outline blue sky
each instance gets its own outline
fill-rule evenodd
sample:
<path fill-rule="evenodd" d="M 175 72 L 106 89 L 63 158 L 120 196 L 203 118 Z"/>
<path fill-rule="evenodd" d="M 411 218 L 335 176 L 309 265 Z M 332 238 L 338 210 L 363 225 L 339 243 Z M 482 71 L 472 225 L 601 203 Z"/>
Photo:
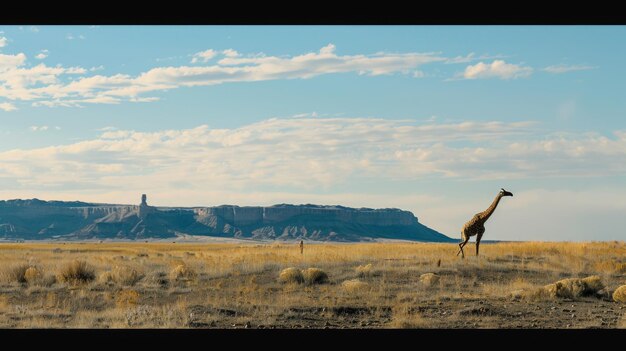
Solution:
<path fill-rule="evenodd" d="M 486 238 L 524 240 L 623 240 L 626 186 L 626 113 L 625 26 L 3 26 L 0 33 L 0 197 L 135 203 L 144 191 L 154 205 L 271 205 L 277 203 L 313 203 L 371 207 L 396 207 L 413 211 L 421 222 L 455 238 L 464 222 L 488 206 L 501 186 L 516 194 L 505 199 L 487 225 Z"/>

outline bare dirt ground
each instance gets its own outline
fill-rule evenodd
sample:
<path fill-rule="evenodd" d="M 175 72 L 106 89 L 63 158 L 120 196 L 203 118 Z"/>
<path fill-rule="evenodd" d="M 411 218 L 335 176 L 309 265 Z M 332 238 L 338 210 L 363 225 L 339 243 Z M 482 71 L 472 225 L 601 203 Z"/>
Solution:
<path fill-rule="evenodd" d="M 339 244 L 305 244 L 303 255 L 296 244 L 170 243 L 49 243 L 0 244 L 0 328 L 11 328 L 626 328 L 626 305 L 613 301 L 611 292 L 626 282 L 626 244 L 622 242 L 600 243 L 501 243 L 481 245 L 481 256 L 475 258 L 473 244 L 466 247 L 466 259 L 455 256 L 458 246 L 454 244 L 398 243 Z M 589 296 L 560 297 L 537 293 L 545 286 L 565 278 L 585 277 L 597 274 L 604 287 Z M 315 275 L 278 277 L 289 266 L 304 271 L 312 266 L 320 269 Z M 421 276 L 432 272 L 436 277 Z"/>

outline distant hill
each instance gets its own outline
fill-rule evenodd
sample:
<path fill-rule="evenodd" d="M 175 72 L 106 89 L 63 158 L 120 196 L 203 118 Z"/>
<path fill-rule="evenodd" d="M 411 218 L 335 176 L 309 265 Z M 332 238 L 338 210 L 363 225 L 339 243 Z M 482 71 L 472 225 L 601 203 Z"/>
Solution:
<path fill-rule="evenodd" d="M 0 201 L 0 238 L 33 240 L 130 239 L 166 238 L 187 235 L 264 240 L 307 240 L 353 242 L 381 239 L 395 239 L 438 242 L 456 241 L 421 224 L 411 212 L 393 208 L 379 209 L 345 207 L 341 206 L 299 205 L 280 204 L 268 207 L 244 207 L 229 205 L 213 207 L 154 207 L 147 204 L 144 197 L 140 205 L 95 204 L 82 202 L 44 201 L 36 199 Z"/>

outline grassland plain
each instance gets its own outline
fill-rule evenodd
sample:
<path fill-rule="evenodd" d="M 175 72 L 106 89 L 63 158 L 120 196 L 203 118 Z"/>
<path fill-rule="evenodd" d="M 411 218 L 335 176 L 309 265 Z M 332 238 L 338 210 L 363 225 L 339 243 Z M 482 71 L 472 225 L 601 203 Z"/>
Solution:
<path fill-rule="evenodd" d="M 0 244 L 0 327 L 5 328 L 618 328 L 626 328 L 626 305 L 612 301 L 611 293 L 626 282 L 626 242 L 553 243 L 503 243 L 483 244 L 480 257 L 468 255 L 464 261 L 455 255 L 457 244 L 405 243 L 306 244 L 302 255 L 297 244 L 218 243 L 10 243 Z M 605 288 L 590 297 L 557 297 L 538 293 L 544 286 L 566 278 L 586 277 L 597 274 Z"/>

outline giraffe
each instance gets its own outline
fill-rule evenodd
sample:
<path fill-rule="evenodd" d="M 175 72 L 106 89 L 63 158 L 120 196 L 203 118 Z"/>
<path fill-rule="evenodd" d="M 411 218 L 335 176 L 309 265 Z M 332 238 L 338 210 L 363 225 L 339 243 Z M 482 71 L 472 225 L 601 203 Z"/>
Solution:
<path fill-rule="evenodd" d="M 485 211 L 475 214 L 472 219 L 465 223 L 461 231 L 462 241 L 459 245 L 460 248 L 457 254 L 461 253 L 463 259 L 464 257 L 463 247 L 469 242 L 470 237 L 476 235 L 476 255 L 478 257 L 480 241 L 485 231 L 484 224 L 494 212 L 501 198 L 505 196 L 514 196 L 511 192 L 506 191 L 505 189 L 501 189 L 489 207 Z"/>

